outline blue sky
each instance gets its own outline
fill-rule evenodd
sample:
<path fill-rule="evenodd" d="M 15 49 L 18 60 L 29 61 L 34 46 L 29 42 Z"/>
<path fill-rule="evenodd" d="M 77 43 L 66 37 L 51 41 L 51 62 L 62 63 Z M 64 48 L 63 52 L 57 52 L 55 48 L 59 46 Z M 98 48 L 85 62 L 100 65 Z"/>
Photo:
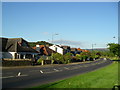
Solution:
<path fill-rule="evenodd" d="M 57 2 L 59 3 L 51 2 L 17 2 L 19 3 L 11 2 L 13 3 L 8 2 L 4 2 L 2 8 L 2 35 L 3 37 L 14 38 L 19 38 L 21 37 L 28 41 L 47 41 L 51 42 L 52 40 L 52 36 L 53 34 L 53 42 L 57 44 L 68 45 L 72 46 L 70 47 L 74 47 L 87 48 L 85 49 L 91 48 L 92 44 L 97 44 L 93 46 L 95 47 L 93 48 L 105 48 L 107 43 L 115 42 L 115 44 L 118 40 L 117 41 L 118 33 L 118 3 L 116 2 Z M 55 33 L 60 34 L 58 35 L 54 35 Z M 115 36 L 117 38 L 112 38 Z"/>

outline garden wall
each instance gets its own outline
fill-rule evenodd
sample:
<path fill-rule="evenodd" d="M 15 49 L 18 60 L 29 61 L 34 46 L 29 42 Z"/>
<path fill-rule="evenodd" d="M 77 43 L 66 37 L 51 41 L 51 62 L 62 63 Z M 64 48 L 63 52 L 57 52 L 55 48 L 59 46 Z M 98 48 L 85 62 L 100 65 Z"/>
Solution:
<path fill-rule="evenodd" d="M 19 60 L 21 59 L 17 60 L 11 60 L 7 59 L 9 60 L 2 60 L 2 66 L 28 66 L 32 64 L 32 61 L 30 60 L 24 60 L 26 59 L 22 60 L 24 59 Z"/>

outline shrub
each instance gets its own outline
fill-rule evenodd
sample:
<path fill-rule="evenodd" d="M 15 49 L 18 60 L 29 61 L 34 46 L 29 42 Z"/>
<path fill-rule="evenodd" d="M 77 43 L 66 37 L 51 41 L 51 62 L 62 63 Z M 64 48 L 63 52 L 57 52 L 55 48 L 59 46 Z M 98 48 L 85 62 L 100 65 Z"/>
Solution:
<path fill-rule="evenodd" d="M 64 63 L 66 64 L 72 62 L 72 53 L 66 53 L 64 56 Z"/>
<path fill-rule="evenodd" d="M 53 53 L 51 57 L 52 61 L 53 60 L 55 61 L 52 63 L 57 62 L 59 64 L 60 63 L 64 63 L 64 60 L 63 55 L 62 55 L 58 53 Z"/>
<path fill-rule="evenodd" d="M 83 56 L 80 54 L 76 54 L 76 60 L 78 61 L 82 61 L 83 60 Z"/>
<path fill-rule="evenodd" d="M 89 52 L 83 52 L 79 55 L 81 55 L 81 60 L 82 58 L 84 62 L 85 61 L 91 56 L 91 53 Z"/>
<path fill-rule="evenodd" d="M 44 59 L 44 57 L 42 55 L 37 61 L 38 64 L 41 64 Z"/>

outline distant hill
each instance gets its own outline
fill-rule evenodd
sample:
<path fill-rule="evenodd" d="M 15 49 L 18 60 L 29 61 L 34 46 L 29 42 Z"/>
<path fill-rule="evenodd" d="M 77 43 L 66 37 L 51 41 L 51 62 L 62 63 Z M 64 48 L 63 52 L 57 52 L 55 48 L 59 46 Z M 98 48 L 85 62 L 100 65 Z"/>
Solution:
<path fill-rule="evenodd" d="M 37 45 L 37 44 L 41 45 L 45 45 L 49 46 L 54 45 L 50 43 L 45 41 L 38 41 L 36 42 L 28 42 L 31 48 L 32 47 L 33 47 Z"/>
<path fill-rule="evenodd" d="M 105 48 L 97 48 L 93 49 L 95 51 L 109 51 L 109 49 Z M 92 51 L 92 49 L 86 49 L 87 50 Z"/>

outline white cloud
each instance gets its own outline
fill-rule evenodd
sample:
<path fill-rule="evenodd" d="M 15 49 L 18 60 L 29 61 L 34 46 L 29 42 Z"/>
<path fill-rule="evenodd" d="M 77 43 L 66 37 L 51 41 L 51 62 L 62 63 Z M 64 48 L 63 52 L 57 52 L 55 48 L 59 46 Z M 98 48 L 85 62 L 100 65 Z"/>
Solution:
<path fill-rule="evenodd" d="M 54 40 L 53 43 L 64 45 L 66 45 L 74 47 L 81 47 L 85 48 L 86 45 L 85 44 L 87 43 L 79 41 L 66 40 L 60 39 L 62 40 Z"/>
<path fill-rule="evenodd" d="M 43 32 L 44 35 L 49 35 L 49 32 Z"/>

